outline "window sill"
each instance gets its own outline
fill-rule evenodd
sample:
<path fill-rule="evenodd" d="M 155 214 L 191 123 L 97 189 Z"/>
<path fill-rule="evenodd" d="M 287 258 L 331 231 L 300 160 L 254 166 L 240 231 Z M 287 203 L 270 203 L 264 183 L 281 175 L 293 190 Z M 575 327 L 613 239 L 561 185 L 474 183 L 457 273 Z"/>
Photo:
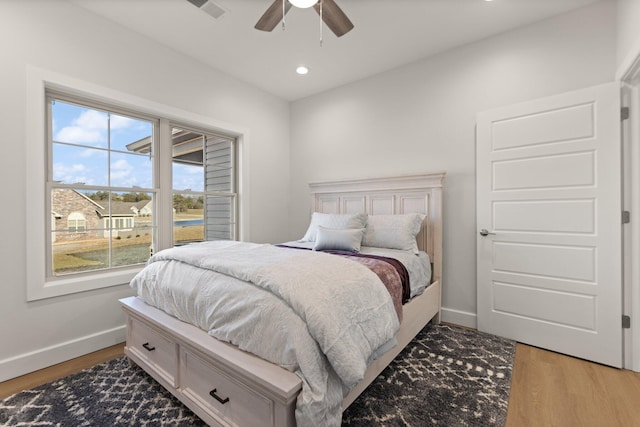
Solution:
<path fill-rule="evenodd" d="M 27 301 L 32 301 L 72 294 L 121 285 L 127 285 L 131 280 L 144 266 L 134 266 L 136 267 L 107 271 L 99 273 L 93 273 L 52 279 L 48 279 L 28 284 Z"/>

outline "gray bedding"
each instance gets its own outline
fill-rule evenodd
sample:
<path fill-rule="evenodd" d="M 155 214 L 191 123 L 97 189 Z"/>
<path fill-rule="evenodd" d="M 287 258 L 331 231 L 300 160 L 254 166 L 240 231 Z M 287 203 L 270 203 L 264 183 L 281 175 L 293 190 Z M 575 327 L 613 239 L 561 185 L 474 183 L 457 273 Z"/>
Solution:
<path fill-rule="evenodd" d="M 368 364 L 377 355 L 395 344 L 394 336 L 399 327 L 399 322 L 389 293 L 376 274 L 363 265 L 338 256 L 318 252 L 281 248 L 272 245 L 225 241 L 215 241 L 188 245 L 159 252 L 150 259 L 148 265 L 132 280 L 131 285 L 144 301 L 176 317 L 199 327 L 218 339 L 228 342 L 294 372 L 301 378 L 303 385 L 296 407 L 296 421 L 299 426 L 340 425 L 342 397 L 363 377 Z"/>

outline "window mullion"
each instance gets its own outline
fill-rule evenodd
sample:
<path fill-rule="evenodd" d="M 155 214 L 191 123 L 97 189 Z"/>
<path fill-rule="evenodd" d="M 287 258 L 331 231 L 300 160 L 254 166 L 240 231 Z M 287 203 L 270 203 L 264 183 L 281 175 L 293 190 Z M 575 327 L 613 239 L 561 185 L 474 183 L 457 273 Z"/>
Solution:
<path fill-rule="evenodd" d="M 156 145 L 156 157 L 155 186 L 157 190 L 157 238 L 155 250 L 161 250 L 173 246 L 173 200 L 172 177 L 172 160 L 173 146 L 170 121 L 164 119 L 160 119 L 158 127 L 158 138 L 154 138 Z"/>
<path fill-rule="evenodd" d="M 110 221 L 109 220 L 110 224 L 108 232 L 109 237 L 108 240 L 108 262 L 109 268 L 113 267 L 113 240 L 114 236 L 113 231 L 113 216 L 114 214 L 112 205 L 113 195 L 112 189 L 109 193 L 108 204 L 108 209 Z M 107 113 L 107 185 L 111 190 L 111 114 Z"/>

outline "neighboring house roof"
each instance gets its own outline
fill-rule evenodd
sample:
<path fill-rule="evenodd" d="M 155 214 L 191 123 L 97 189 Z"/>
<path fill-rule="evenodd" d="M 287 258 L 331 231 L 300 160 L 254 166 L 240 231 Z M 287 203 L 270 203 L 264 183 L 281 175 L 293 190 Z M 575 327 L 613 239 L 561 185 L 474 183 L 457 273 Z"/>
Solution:
<path fill-rule="evenodd" d="M 57 189 L 57 191 L 69 192 L 76 195 L 79 199 L 85 201 L 94 207 L 97 211 L 100 209 L 104 209 L 104 207 L 95 201 L 86 196 L 78 191 L 74 189 Z M 57 219 L 61 219 L 62 215 L 55 210 L 57 209 L 61 209 L 61 204 L 69 206 L 69 201 L 60 201 L 56 202 L 55 196 L 52 201 L 52 207 L 51 214 Z M 78 206 L 78 202 L 73 202 L 70 204 L 74 207 Z"/>
<path fill-rule="evenodd" d="M 88 201 L 93 204 L 98 208 L 100 209 L 104 209 L 104 207 L 97 202 L 83 194 L 73 189 L 70 190 L 74 192 L 77 194 Z"/>
<path fill-rule="evenodd" d="M 147 200 L 139 202 L 135 205 L 135 212 L 139 215 L 148 215 L 152 214 L 153 210 L 153 205 L 151 200 Z"/>
<path fill-rule="evenodd" d="M 151 203 L 151 200 L 143 200 L 136 203 L 135 206 L 138 211 L 141 210 Z"/>
<path fill-rule="evenodd" d="M 110 205 L 108 201 L 97 202 L 74 189 L 69 189 L 66 191 L 71 191 L 90 203 L 94 206 L 97 214 L 102 218 L 112 216 L 125 217 L 138 215 L 141 210 L 151 204 L 151 200 L 143 200 L 135 202 L 112 201 Z M 59 219 L 62 216 L 52 209 L 52 215 Z M 111 209 L 111 216 L 109 213 L 109 206 Z M 151 211 L 151 205 L 147 210 Z"/>
<path fill-rule="evenodd" d="M 113 216 L 113 217 L 117 216 L 121 217 L 132 216 L 137 215 L 140 209 L 150 202 L 147 200 L 143 200 L 145 201 L 133 202 L 112 201 L 110 205 L 111 205 L 111 215 L 109 215 L 109 204 L 105 202 L 105 208 L 97 209 L 98 214 L 102 217 Z"/>

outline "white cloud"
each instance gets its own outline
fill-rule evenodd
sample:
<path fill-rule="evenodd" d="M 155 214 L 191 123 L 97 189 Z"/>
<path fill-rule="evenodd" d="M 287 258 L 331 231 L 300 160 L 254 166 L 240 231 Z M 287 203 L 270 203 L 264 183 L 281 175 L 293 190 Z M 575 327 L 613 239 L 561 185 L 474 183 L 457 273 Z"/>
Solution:
<path fill-rule="evenodd" d="M 106 131 L 108 122 L 108 114 L 95 110 L 84 110 L 77 118 L 72 121 L 73 125 L 89 130 L 101 130 Z"/>
<path fill-rule="evenodd" d="M 54 139 L 61 142 L 75 143 L 90 144 L 100 146 L 100 143 L 105 143 L 105 133 L 94 129 L 89 129 L 73 126 L 69 126 L 61 129 L 57 134 Z M 93 143 L 99 143 L 97 144 L 91 144 Z"/>
<path fill-rule="evenodd" d="M 85 110 L 77 117 L 72 121 L 70 126 L 65 126 L 55 135 L 54 139 L 61 142 L 76 143 L 106 147 L 107 114 L 94 110 Z"/>
<path fill-rule="evenodd" d="M 81 151 L 78 155 L 78 157 L 85 158 L 96 157 L 96 156 L 100 158 L 106 158 L 107 156 L 107 152 L 101 150 L 97 150 L 88 148 Z"/>
<path fill-rule="evenodd" d="M 111 166 L 111 181 L 112 185 L 121 186 L 132 186 L 136 184 L 136 177 L 131 173 L 134 171 L 134 167 L 124 159 L 120 159 L 113 162 Z"/>
<path fill-rule="evenodd" d="M 124 131 L 141 126 L 141 122 L 137 120 L 112 114 L 110 116 L 106 113 L 95 110 L 84 110 L 79 116 L 72 120 L 70 125 L 62 128 L 59 132 L 55 133 L 54 140 L 62 142 L 82 144 L 96 146 L 106 148 L 107 134 L 109 123 L 112 131 Z"/>
<path fill-rule="evenodd" d="M 110 124 L 112 130 L 117 130 L 130 129 L 139 126 L 139 121 L 126 117 L 116 115 L 112 114 L 110 118 Z"/>
<path fill-rule="evenodd" d="M 196 166 L 180 164 L 174 164 L 173 187 L 177 189 L 190 189 L 194 191 L 202 191 L 204 187 L 203 180 L 203 168 L 200 166 Z"/>
<path fill-rule="evenodd" d="M 93 178 L 89 176 L 92 171 L 83 164 L 74 164 L 68 165 L 60 163 L 53 164 L 53 174 L 54 180 L 70 184 L 78 183 L 82 183 L 90 185 L 95 183 Z"/>

